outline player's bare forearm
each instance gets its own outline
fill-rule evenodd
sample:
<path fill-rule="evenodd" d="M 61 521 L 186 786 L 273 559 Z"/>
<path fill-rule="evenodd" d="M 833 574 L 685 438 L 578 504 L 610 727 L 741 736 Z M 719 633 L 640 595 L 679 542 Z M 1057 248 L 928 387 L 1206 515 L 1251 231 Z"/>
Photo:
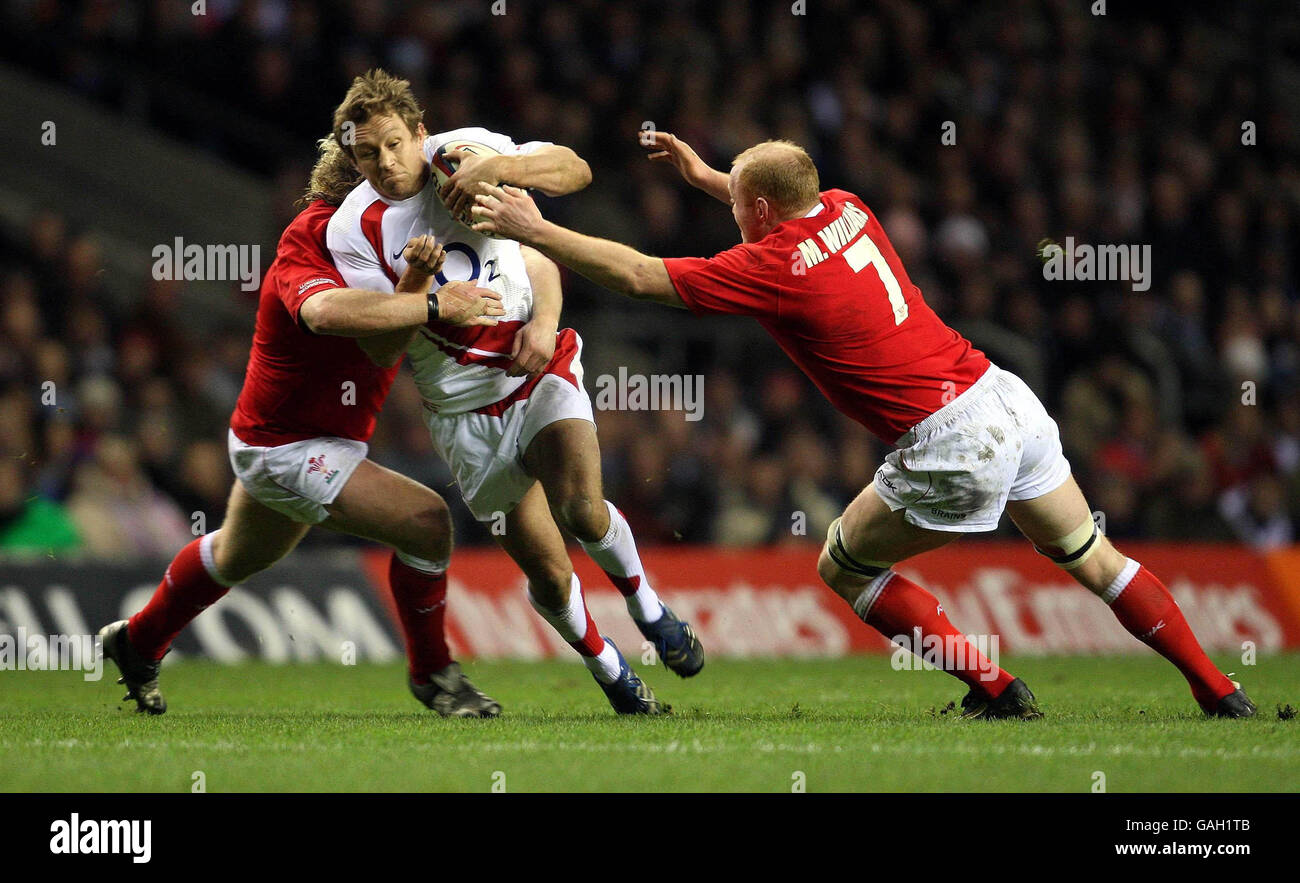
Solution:
<path fill-rule="evenodd" d="M 562 303 L 561 279 L 557 264 L 542 253 L 528 246 L 521 246 L 521 253 L 533 294 L 532 310 L 529 320 L 516 332 L 511 349 L 512 361 L 506 372 L 511 376 L 531 375 L 543 371 L 553 358 L 557 343 L 557 333 Z"/>
<path fill-rule="evenodd" d="M 683 179 L 688 183 L 730 206 L 732 201 L 729 189 L 729 174 L 704 165 L 701 161 L 698 165 L 688 170 L 682 170 Z"/>
<path fill-rule="evenodd" d="M 521 251 L 533 293 L 533 305 L 531 322 L 549 327 L 553 331 L 557 330 L 562 309 L 562 287 L 558 268 L 553 261 L 534 248 L 523 246 Z"/>
<path fill-rule="evenodd" d="M 681 307 L 685 307 L 666 270 L 663 260 L 645 255 L 624 244 L 581 234 L 542 219 L 525 241 L 560 264 L 567 266 L 599 285 L 632 298 Z"/>
<path fill-rule="evenodd" d="M 530 245 L 552 259 L 571 268 L 600 285 L 633 298 L 684 307 L 668 274 L 663 260 L 645 255 L 623 244 L 581 234 L 544 220 L 534 201 L 524 190 L 510 186 L 494 186 L 475 197 L 473 230 L 492 233 Z"/>
<path fill-rule="evenodd" d="M 498 165 L 497 171 L 500 182 L 523 188 L 538 190 L 549 196 L 562 196 L 583 189 L 592 181 L 589 165 L 571 149 L 560 145 L 550 145 L 526 154 L 493 157 L 492 161 Z"/>
<path fill-rule="evenodd" d="M 334 288 L 312 295 L 301 305 L 299 316 L 303 324 L 313 333 L 356 338 L 370 337 L 401 329 L 409 329 L 424 323 L 428 317 L 427 294 L 420 292 L 386 294 L 382 292 L 350 288 Z"/>
<path fill-rule="evenodd" d="M 417 331 L 415 326 L 407 328 L 400 328 L 373 336 L 357 338 L 357 344 L 374 364 L 387 369 L 397 364 L 409 346 Z M 396 286 L 396 293 L 402 294 L 413 293 L 424 295 L 426 299 L 426 317 L 427 315 L 427 294 L 435 277 L 409 265 Z"/>
<path fill-rule="evenodd" d="M 689 184 L 705 192 L 726 204 L 730 205 L 729 176 L 725 173 L 708 166 L 688 144 L 669 132 L 643 131 L 637 132 L 640 144 L 651 151 L 647 156 L 652 162 L 664 162 L 672 164 Z"/>
<path fill-rule="evenodd" d="M 392 294 L 362 289 L 330 289 L 311 296 L 301 306 L 299 316 L 303 324 L 314 333 L 356 338 L 364 338 L 399 330 L 408 330 L 428 322 L 430 302 L 425 285 L 407 285 L 405 276 Z M 469 281 L 451 281 L 438 289 L 438 320 L 453 325 L 494 325 L 504 313 L 499 292 L 474 286 Z M 400 290 L 408 287 L 423 289 L 409 292 Z"/>
<path fill-rule="evenodd" d="M 729 177 L 726 173 L 710 168 L 698 181 L 692 182 L 696 187 L 711 195 L 725 204 L 731 206 L 731 198 L 729 190 Z"/>
<path fill-rule="evenodd" d="M 402 253 L 408 264 L 393 293 L 353 288 L 330 289 L 310 296 L 300 307 L 299 317 L 303 324 L 314 333 L 359 338 L 383 334 L 413 327 L 428 320 L 427 294 L 445 259 L 445 251 L 432 235 L 422 234 L 409 240 Z"/>
<path fill-rule="evenodd" d="M 397 364 L 415 336 L 417 328 L 413 326 L 394 330 L 368 337 L 358 338 L 357 343 L 373 363 L 381 367 L 389 368 Z M 426 269 L 410 264 L 398 282 L 395 292 L 399 294 L 415 293 L 425 296 L 427 305 L 427 295 L 435 277 Z M 443 263 L 439 259 L 435 264 L 440 268 Z"/>

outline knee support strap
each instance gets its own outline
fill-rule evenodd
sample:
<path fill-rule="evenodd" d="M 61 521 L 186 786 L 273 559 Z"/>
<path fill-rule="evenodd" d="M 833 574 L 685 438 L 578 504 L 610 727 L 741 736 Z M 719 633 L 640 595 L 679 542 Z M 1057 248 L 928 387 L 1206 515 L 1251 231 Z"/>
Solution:
<path fill-rule="evenodd" d="M 1036 550 L 1067 571 L 1075 569 L 1083 565 L 1099 546 L 1100 530 L 1090 516 L 1087 521 L 1081 524 L 1069 534 L 1053 542 L 1053 546 L 1061 550 L 1058 554 L 1049 553 L 1035 546 Z"/>
<path fill-rule="evenodd" d="M 849 573 L 869 579 L 875 578 L 892 567 L 892 562 L 859 561 L 848 553 L 844 545 L 840 524 L 842 519 L 836 518 L 831 524 L 828 531 L 825 549 L 828 555 L 838 567 Z"/>

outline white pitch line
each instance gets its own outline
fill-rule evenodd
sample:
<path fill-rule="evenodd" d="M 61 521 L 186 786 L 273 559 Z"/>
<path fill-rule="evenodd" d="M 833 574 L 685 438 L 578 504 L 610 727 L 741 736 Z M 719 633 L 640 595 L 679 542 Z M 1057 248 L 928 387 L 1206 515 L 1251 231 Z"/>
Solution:
<path fill-rule="evenodd" d="M 534 753 L 543 751 L 600 754 L 622 753 L 681 754 L 849 754 L 903 756 L 964 755 L 981 757 L 1010 756 L 1037 758 L 1062 757 L 1129 757 L 1174 759 L 1261 760 L 1293 760 L 1300 756 L 1300 750 L 1256 747 L 1245 749 L 1145 746 L 1128 743 L 1101 745 L 1094 743 L 1058 746 L 1037 744 L 991 745 L 980 743 L 873 743 L 851 746 L 813 743 L 789 744 L 766 741 L 744 744 L 707 743 L 698 739 L 651 742 L 543 741 L 529 739 L 514 741 L 400 744 L 391 750 L 403 752 L 422 751 L 432 754 L 454 751 L 462 753 Z M 229 741 L 125 739 L 103 746 L 76 738 L 59 740 L 0 741 L 0 747 L 7 749 L 50 748 L 69 750 L 94 750 L 105 747 L 129 750 L 200 750 L 226 752 L 288 752 L 327 751 L 344 754 L 357 750 L 359 746 L 334 742 L 301 742 L 253 743 Z M 366 750 L 376 753 L 375 746 L 366 746 Z"/>

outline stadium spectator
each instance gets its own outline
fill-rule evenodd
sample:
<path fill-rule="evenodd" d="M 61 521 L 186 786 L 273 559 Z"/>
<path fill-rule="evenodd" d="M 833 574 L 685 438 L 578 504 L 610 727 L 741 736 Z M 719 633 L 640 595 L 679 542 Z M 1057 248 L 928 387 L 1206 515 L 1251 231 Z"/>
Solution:
<path fill-rule="evenodd" d="M 1300 511 L 1300 304 L 1296 243 L 1300 243 L 1300 128 L 1279 74 L 1284 43 L 1257 41 L 1246 18 L 1218 10 L 1088 12 L 1086 6 L 892 1 L 873 6 L 830 0 L 802 18 L 781 2 L 512 4 L 508 16 L 491 16 L 487 3 L 213 2 L 203 17 L 174 2 L 0 3 L 12 64 L 266 179 L 283 226 L 336 98 L 354 75 L 381 64 L 412 78 L 436 128 L 467 124 L 570 144 L 592 164 L 593 186 L 544 207 L 547 216 L 664 254 L 712 254 L 735 243 L 734 226 L 701 198 L 653 173 L 630 137 L 645 121 L 679 132 L 715 167 L 764 137 L 803 141 L 831 184 L 859 192 L 878 213 L 917 285 L 945 319 L 1023 377 L 1054 411 L 1083 489 L 1125 537 L 1275 542 L 1295 537 Z M 24 493 L 59 503 L 121 438 L 132 451 L 129 484 L 165 534 L 177 513 L 220 515 L 213 488 L 229 481 L 228 466 L 201 445 L 221 438 L 243 367 L 254 310 L 232 293 L 243 326 L 227 327 L 221 313 L 185 315 L 186 282 L 155 282 L 142 265 L 131 304 L 112 300 L 105 286 L 104 237 L 48 207 L 23 220 L 0 219 L 0 454 L 24 464 Z M 642 313 L 596 294 L 582 278 L 566 274 L 566 323 L 585 333 L 589 359 L 705 377 L 703 420 L 684 421 L 681 414 L 603 411 L 598 416 L 607 486 L 644 542 L 820 542 L 817 512 L 842 506 L 881 460 L 883 448 L 835 416 L 771 346 L 700 331 L 667 349 L 638 327 Z M 1145 294 L 1126 282 L 1046 281 L 1035 249 L 1041 239 L 1150 245 L 1154 265 Z M 455 498 L 445 467 L 433 458 L 408 378 L 399 379 L 371 447 L 377 459 Z M 491 540 L 453 501 L 459 543 Z M 1300 27 L 1300 8 L 1276 11 L 1277 34 Z M 809 515 L 806 536 L 791 533 L 793 511 Z M 120 536 L 106 544 L 121 556 L 137 546 Z M 318 531 L 310 544 L 351 542 Z M 44 382 L 54 382 L 55 405 L 42 403 Z M 1243 142 L 1244 120 L 1257 125 L 1254 144 Z M 278 143 L 249 133 L 281 132 Z"/>
<path fill-rule="evenodd" d="M 33 474 L 22 461 L 12 458 L 0 459 L 0 553 L 15 556 L 56 555 L 79 548 L 81 542 L 77 530 L 60 504 L 38 495 L 30 495 L 31 488 L 25 478 Z"/>
<path fill-rule="evenodd" d="M 140 466 L 134 444 L 126 438 L 110 435 L 97 440 L 94 459 L 79 466 L 73 480 L 74 489 L 68 501 L 68 511 L 90 554 L 108 560 L 126 560 L 134 558 L 165 558 L 169 551 L 192 540 L 189 521 L 177 506 L 149 483 Z"/>
<path fill-rule="evenodd" d="M 1240 540 L 1258 549 L 1269 549 L 1291 544 L 1294 539 L 1294 529 L 1285 507 L 1284 488 L 1278 478 L 1271 474 L 1260 474 L 1246 485 L 1234 487 L 1222 496 L 1220 506 L 1221 512 L 1230 523 Z"/>

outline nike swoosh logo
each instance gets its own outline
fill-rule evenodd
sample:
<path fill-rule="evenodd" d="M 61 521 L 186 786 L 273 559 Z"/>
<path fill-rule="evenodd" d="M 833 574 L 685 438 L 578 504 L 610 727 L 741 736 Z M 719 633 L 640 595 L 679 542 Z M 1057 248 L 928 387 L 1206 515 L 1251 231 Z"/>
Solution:
<path fill-rule="evenodd" d="M 395 261 L 401 258 L 403 253 L 404 249 L 400 249 L 392 255 L 393 260 Z"/>
<path fill-rule="evenodd" d="M 425 608 L 415 607 L 415 612 L 422 614 L 433 612 L 444 605 L 446 601 L 440 601 L 432 606 Z"/>

